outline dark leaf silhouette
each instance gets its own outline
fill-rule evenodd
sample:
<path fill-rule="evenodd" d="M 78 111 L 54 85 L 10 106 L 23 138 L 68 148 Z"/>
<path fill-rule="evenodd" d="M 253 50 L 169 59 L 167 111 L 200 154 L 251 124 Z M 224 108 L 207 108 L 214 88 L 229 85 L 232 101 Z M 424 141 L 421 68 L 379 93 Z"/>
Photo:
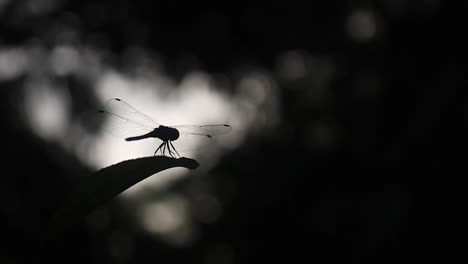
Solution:
<path fill-rule="evenodd" d="M 48 232 L 47 239 L 52 239 L 58 236 L 77 223 L 92 211 L 113 198 L 120 193 L 139 182 L 161 171 L 171 168 L 180 167 L 184 167 L 188 169 L 194 169 L 198 167 L 198 162 L 192 159 L 186 158 L 174 158 L 163 156 L 153 156 L 124 161 L 99 170 L 83 180 L 64 202 L 62 206 L 54 215 L 50 223 Z"/>

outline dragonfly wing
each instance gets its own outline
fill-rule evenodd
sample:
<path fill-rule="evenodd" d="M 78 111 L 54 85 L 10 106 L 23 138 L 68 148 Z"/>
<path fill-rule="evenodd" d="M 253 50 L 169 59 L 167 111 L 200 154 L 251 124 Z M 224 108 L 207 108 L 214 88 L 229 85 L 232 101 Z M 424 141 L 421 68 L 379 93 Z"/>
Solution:
<path fill-rule="evenodd" d="M 98 118 L 102 120 L 103 124 L 104 124 L 103 129 L 107 132 L 116 137 L 124 139 L 129 137 L 143 135 L 148 133 L 154 130 L 154 128 L 144 124 L 128 119 L 116 114 L 103 110 L 97 112 Z"/>
<path fill-rule="evenodd" d="M 229 133 L 232 129 L 229 125 L 221 124 L 215 125 L 181 125 L 171 126 L 179 131 L 180 135 L 178 139 L 173 142 L 175 149 L 181 153 L 191 154 L 195 151 L 201 151 L 205 148 L 207 148 L 212 145 L 215 141 L 214 137 L 225 134 Z"/>
<path fill-rule="evenodd" d="M 206 137 L 210 138 L 229 133 L 232 129 L 232 127 L 228 125 L 224 124 L 218 124 L 214 125 L 180 125 L 172 126 L 170 127 L 176 128 L 179 132 L 181 134 Z"/>
<path fill-rule="evenodd" d="M 192 154 L 195 152 L 202 151 L 206 148 L 213 147 L 213 144 L 215 144 L 215 140 L 216 139 L 205 136 L 201 136 L 192 134 L 185 134 L 181 133 L 179 138 L 175 141 L 171 141 L 175 148 L 181 155 L 188 154 Z"/>
<path fill-rule="evenodd" d="M 128 120 L 128 122 L 133 124 L 151 128 L 153 129 L 159 127 L 159 123 L 148 115 L 138 110 L 129 104 L 122 100 L 118 98 L 113 98 L 106 101 L 106 110 L 110 113 L 114 114 L 116 117 L 120 117 L 124 120 Z"/>

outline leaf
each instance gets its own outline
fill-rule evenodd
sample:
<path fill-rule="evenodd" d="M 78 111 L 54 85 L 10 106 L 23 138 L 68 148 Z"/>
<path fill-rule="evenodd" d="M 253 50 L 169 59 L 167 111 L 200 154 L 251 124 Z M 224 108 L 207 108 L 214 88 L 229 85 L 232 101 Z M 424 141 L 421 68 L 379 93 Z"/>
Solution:
<path fill-rule="evenodd" d="M 184 167 L 188 169 L 194 169 L 199 166 L 198 162 L 192 159 L 182 157 L 178 159 L 164 156 L 153 156 L 124 161 L 99 170 L 84 179 L 80 182 L 75 190 L 65 201 L 60 209 L 53 216 L 49 226 L 49 230 L 47 239 L 51 239 L 61 234 L 76 224 L 91 212 L 120 193 L 139 182 L 159 172 L 170 168 L 179 167 Z"/>

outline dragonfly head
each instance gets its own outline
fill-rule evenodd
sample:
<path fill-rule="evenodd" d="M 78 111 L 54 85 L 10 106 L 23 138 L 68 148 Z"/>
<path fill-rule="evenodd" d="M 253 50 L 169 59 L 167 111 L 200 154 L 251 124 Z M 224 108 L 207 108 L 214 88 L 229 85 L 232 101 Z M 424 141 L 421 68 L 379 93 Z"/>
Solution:
<path fill-rule="evenodd" d="M 171 137 L 172 137 L 171 141 L 177 140 L 179 138 L 180 134 L 178 130 L 174 128 L 169 128 L 172 130 Z"/>

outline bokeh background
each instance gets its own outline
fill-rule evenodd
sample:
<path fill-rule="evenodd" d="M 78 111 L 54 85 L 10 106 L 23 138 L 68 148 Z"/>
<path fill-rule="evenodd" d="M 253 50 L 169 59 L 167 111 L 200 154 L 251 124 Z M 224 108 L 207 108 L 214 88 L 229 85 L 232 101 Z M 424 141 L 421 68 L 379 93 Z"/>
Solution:
<path fill-rule="evenodd" d="M 327 263 L 336 261 L 379 262 L 465 259 L 466 237 L 465 159 L 466 87 L 466 8 L 437 0 L 324 1 L 304 3 L 285 1 L 274 3 L 218 3 L 139 1 L 0 0 L 0 70 L 2 161 L 0 221 L 2 229 L 0 253 L 0 263 L 36 263 L 40 256 L 50 262 L 73 263 L 265 263 L 270 261 Z M 44 250 L 39 245 L 51 216 L 79 180 L 97 170 L 123 160 L 151 155 L 157 146 L 151 141 L 130 143 L 114 138 L 103 132 L 105 124 L 92 123 L 89 115 L 111 97 L 120 97 L 165 124 L 229 123 L 234 129 L 213 143 L 188 154 L 203 165 L 197 170 L 172 169 L 139 183 L 92 213 L 51 248 Z"/>

